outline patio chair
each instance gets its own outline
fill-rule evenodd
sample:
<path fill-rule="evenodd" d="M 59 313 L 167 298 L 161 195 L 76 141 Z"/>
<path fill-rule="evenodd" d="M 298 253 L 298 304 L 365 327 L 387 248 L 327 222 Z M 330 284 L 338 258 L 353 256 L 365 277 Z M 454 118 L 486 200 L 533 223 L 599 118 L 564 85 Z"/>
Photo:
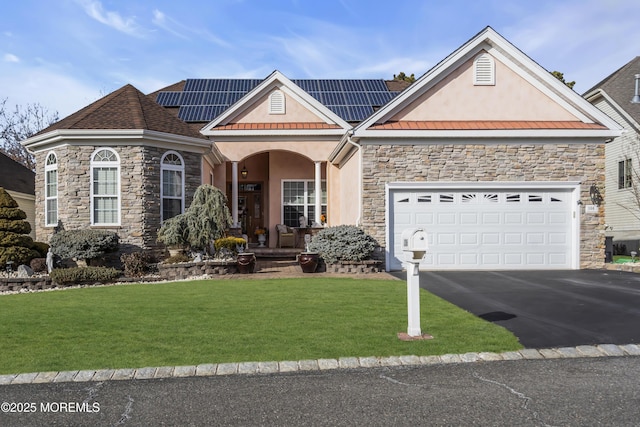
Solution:
<path fill-rule="evenodd" d="M 278 236 L 278 248 L 287 247 L 295 247 L 295 233 L 293 229 L 283 224 L 277 224 L 276 229 Z"/>

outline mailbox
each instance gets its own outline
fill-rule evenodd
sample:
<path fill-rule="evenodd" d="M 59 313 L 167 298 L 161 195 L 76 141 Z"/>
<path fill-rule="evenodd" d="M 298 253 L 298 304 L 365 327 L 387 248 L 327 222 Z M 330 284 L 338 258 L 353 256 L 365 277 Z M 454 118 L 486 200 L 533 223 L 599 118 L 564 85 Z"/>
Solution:
<path fill-rule="evenodd" d="M 428 248 L 427 233 L 421 228 L 408 228 L 403 231 L 401 236 L 402 250 L 405 256 L 405 261 L 412 262 L 419 262 L 424 256 Z"/>

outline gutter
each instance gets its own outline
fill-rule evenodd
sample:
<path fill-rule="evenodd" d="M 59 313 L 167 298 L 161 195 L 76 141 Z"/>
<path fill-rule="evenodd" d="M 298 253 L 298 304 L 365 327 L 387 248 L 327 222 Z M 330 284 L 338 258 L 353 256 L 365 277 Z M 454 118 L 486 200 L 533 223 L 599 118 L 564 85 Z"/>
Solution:
<path fill-rule="evenodd" d="M 349 129 L 346 136 L 347 136 L 346 142 L 350 144 L 355 147 L 358 153 L 358 213 L 355 225 L 360 227 L 362 223 L 363 189 L 363 161 L 362 146 L 355 142 L 352 138 L 354 131 Z"/>

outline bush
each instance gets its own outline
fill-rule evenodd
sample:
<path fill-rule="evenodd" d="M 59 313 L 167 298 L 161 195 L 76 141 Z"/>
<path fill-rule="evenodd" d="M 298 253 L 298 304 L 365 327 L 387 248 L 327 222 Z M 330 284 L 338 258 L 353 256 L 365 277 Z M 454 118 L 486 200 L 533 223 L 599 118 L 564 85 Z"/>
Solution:
<path fill-rule="evenodd" d="M 247 242 L 245 239 L 237 237 L 226 237 L 215 240 L 214 245 L 216 252 L 221 250 L 221 249 L 225 248 L 232 252 L 237 253 L 237 246 L 242 245 L 240 246 L 245 246 Z"/>
<path fill-rule="evenodd" d="M 46 258 L 35 258 L 31 260 L 30 265 L 31 269 L 36 273 L 45 273 L 49 270 L 48 269 L 46 262 Z"/>
<path fill-rule="evenodd" d="M 61 285 L 88 282 L 96 282 L 105 283 L 112 282 L 120 276 L 120 271 L 113 268 L 101 267 L 75 267 L 77 268 L 59 269 L 54 269 L 50 274 L 50 278 L 55 282 Z"/>
<path fill-rule="evenodd" d="M 324 228 L 315 235 L 309 245 L 309 251 L 318 252 L 325 262 L 329 264 L 335 263 L 341 261 L 360 261 L 369 259 L 378 244 L 373 237 L 367 234 L 361 229 L 355 226 L 346 225 Z"/>
<path fill-rule="evenodd" d="M 123 254 L 120 259 L 124 267 L 124 272 L 127 277 L 138 277 L 143 276 L 149 272 L 150 268 L 149 264 L 153 262 L 153 257 L 149 254 L 145 252 L 133 252 L 135 253 Z"/>
<path fill-rule="evenodd" d="M 88 260 L 101 257 L 106 253 L 118 250 L 119 244 L 119 239 L 115 232 L 104 230 L 66 230 L 54 234 L 50 239 L 50 243 L 53 253 L 63 258 L 71 258 Z"/>
<path fill-rule="evenodd" d="M 39 256 L 38 252 L 33 248 L 33 239 L 28 235 L 31 231 L 31 225 L 25 220 L 26 216 L 25 212 L 20 209 L 16 201 L 7 192 L 4 188 L 0 187 L 0 267 L 11 261 L 16 266 L 29 263 L 31 259 Z"/>
<path fill-rule="evenodd" d="M 164 263 L 168 264 L 172 264 L 191 261 L 191 259 L 185 255 L 183 254 L 179 254 L 172 256 L 164 260 Z"/>
<path fill-rule="evenodd" d="M 33 244 L 32 248 L 38 252 L 39 253 L 41 257 L 46 258 L 48 251 L 50 246 L 46 243 L 42 242 L 33 242 Z"/>

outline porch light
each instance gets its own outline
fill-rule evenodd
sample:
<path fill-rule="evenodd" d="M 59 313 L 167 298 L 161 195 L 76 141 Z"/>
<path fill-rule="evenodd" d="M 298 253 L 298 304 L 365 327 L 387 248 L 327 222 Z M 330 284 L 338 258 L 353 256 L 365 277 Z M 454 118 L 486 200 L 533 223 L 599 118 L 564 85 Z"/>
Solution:
<path fill-rule="evenodd" d="M 243 166 L 243 168 L 240 173 L 242 178 L 245 179 L 248 177 L 248 171 L 246 167 L 247 166 Z"/>

